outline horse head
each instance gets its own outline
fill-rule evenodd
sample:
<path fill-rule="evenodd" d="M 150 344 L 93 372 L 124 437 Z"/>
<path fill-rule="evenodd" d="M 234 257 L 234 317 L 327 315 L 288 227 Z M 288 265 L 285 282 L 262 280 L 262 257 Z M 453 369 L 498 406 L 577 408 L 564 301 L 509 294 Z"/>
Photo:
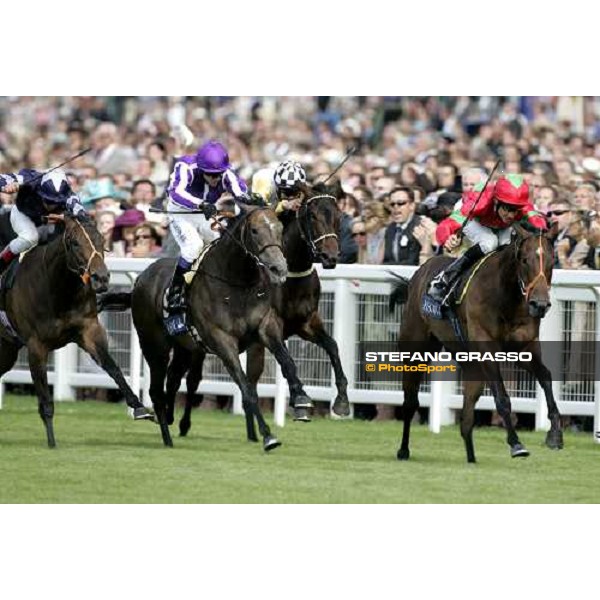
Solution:
<path fill-rule="evenodd" d="M 553 248 L 551 240 L 551 232 L 529 231 L 520 225 L 515 225 L 514 228 L 517 233 L 515 255 L 517 266 L 517 277 L 519 285 L 527 303 L 530 316 L 534 318 L 543 318 L 551 306 L 550 297 L 550 290 L 554 258 Z"/>
<path fill-rule="evenodd" d="M 269 208 L 238 204 L 242 210 L 241 215 L 237 218 L 240 234 L 240 239 L 244 250 L 254 258 L 258 265 L 264 267 L 272 284 L 281 284 L 286 280 L 288 271 L 287 262 L 283 253 L 282 242 L 283 227 L 273 210 Z"/>
<path fill-rule="evenodd" d="M 311 189 L 307 186 L 303 186 L 304 198 L 302 205 L 296 214 L 298 221 L 301 236 L 310 248 L 316 261 L 321 263 L 325 269 L 333 269 L 336 265 L 340 251 L 338 237 L 338 233 L 340 225 L 341 213 L 337 205 L 337 199 L 324 184 L 320 184 Z"/>
<path fill-rule="evenodd" d="M 86 286 L 90 284 L 93 290 L 97 293 L 105 292 L 108 288 L 109 278 L 109 272 L 104 260 L 103 238 L 92 220 L 88 217 L 81 217 L 65 216 L 63 238 L 66 253 L 68 269 L 78 275 Z"/>

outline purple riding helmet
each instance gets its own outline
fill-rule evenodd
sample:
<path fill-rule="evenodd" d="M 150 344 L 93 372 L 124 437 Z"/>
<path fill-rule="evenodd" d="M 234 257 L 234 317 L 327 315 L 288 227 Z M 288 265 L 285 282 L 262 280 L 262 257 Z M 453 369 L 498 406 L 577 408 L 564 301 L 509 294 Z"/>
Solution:
<path fill-rule="evenodd" d="M 230 168 L 229 157 L 226 148 L 219 142 L 212 140 L 207 142 L 199 148 L 196 157 L 196 162 L 199 170 L 208 173 L 222 173 Z"/>

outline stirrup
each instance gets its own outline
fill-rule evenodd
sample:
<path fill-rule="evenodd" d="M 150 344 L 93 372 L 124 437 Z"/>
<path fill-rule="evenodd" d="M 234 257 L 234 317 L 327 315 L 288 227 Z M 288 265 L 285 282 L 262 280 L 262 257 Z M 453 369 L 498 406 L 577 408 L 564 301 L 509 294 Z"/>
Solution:
<path fill-rule="evenodd" d="M 188 333 L 188 329 L 185 320 L 184 314 L 180 313 L 175 313 L 169 315 L 165 320 L 165 324 L 167 331 L 171 336 L 175 336 L 184 335 Z"/>

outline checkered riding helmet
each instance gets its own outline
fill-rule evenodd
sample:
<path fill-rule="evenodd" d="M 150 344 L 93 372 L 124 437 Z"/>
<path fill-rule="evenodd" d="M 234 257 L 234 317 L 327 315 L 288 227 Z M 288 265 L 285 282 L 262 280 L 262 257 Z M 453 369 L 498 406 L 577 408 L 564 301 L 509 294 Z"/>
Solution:
<path fill-rule="evenodd" d="M 292 190 L 298 187 L 299 184 L 305 184 L 307 179 L 305 170 L 300 163 L 292 161 L 285 161 L 276 168 L 274 179 L 276 185 L 278 189 L 288 190 Z"/>
<path fill-rule="evenodd" d="M 64 204 L 73 193 L 67 178 L 65 172 L 59 169 L 54 170 L 54 171 L 44 174 L 41 180 L 38 193 L 46 202 L 54 204 Z"/>

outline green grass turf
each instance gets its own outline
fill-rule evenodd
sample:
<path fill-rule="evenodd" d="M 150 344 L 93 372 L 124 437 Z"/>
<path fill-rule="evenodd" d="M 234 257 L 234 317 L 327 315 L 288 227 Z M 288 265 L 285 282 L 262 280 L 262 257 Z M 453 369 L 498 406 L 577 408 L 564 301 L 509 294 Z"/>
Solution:
<path fill-rule="evenodd" d="M 33 398 L 7 397 L 0 413 L 0 503 L 597 503 L 600 499 L 600 446 L 594 443 L 590 434 L 565 433 L 565 449 L 559 452 L 543 447 L 543 432 L 523 432 L 519 435 L 533 455 L 526 459 L 511 459 L 503 430 L 485 427 L 475 430 L 476 466 L 466 464 L 464 446 L 457 427 L 445 427 L 440 435 L 431 434 L 425 426 L 413 426 L 411 461 L 399 462 L 395 457 L 401 433 L 400 422 L 334 421 L 320 418 L 309 424 L 288 422 L 285 428 L 274 430 L 284 445 L 267 455 L 260 445 L 245 441 L 244 418 L 214 411 L 194 410 L 192 428 L 187 438 L 177 438 L 177 427 L 172 428 L 175 448 L 164 448 L 156 424 L 133 421 L 126 414 L 124 406 L 91 401 L 57 404 L 55 417 L 56 449 L 47 449 L 44 429 Z"/>

